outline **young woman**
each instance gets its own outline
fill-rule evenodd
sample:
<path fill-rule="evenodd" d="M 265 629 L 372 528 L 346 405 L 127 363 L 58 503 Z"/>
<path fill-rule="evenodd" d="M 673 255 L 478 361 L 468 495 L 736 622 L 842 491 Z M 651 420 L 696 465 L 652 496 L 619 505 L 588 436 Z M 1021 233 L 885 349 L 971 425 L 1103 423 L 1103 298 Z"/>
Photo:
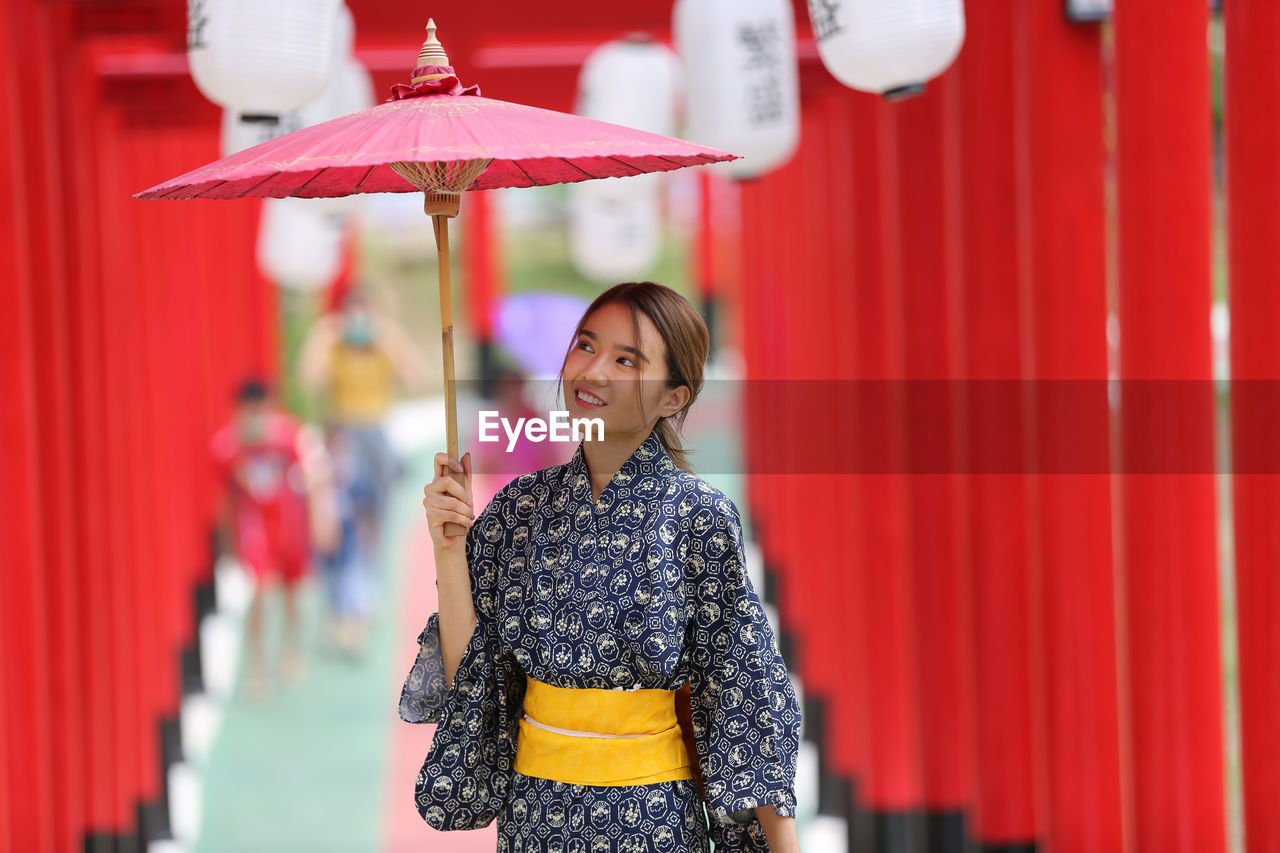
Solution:
<path fill-rule="evenodd" d="M 399 712 L 404 721 L 439 723 L 416 784 L 415 803 L 424 820 L 439 830 L 474 829 L 498 820 L 498 851 L 518 851 L 707 851 L 710 839 L 719 851 L 796 851 L 794 780 L 801 712 L 771 629 L 745 571 L 740 515 L 731 499 L 690 472 L 677 432 L 701 388 L 708 347 L 707 327 L 688 301 L 668 288 L 648 282 L 620 284 L 601 294 L 585 312 L 566 355 L 560 377 L 570 418 L 601 418 L 604 440 L 582 440 L 570 462 L 516 477 L 474 518 L 468 453 L 460 461 L 441 453 L 423 501 L 434 545 L 440 606 L 419 636 L 419 655 L 403 686 Z M 443 534 L 448 520 L 468 527 L 465 537 Z M 679 725 L 681 696 L 687 696 L 689 727 Z"/>

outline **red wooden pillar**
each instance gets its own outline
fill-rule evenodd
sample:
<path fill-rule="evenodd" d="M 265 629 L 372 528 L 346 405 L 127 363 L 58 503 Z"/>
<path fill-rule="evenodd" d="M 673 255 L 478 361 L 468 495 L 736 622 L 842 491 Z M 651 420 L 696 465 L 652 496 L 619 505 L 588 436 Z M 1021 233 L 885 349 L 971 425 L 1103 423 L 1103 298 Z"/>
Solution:
<path fill-rule="evenodd" d="M 99 219 L 99 156 L 95 133 L 77 133 L 64 135 L 69 155 L 63 159 L 69 229 L 77 249 L 67 257 L 70 277 L 68 333 L 72 354 L 70 375 L 74 410 L 79 423 L 94 426 L 79 431 L 73 448 L 80 502 L 100 511 L 72 513 L 78 583 L 77 597 L 83 620 L 80 626 L 78 649 L 85 675 L 79 695 L 86 747 L 77 783 L 84 797 L 86 849 L 97 849 L 98 840 L 109 846 L 121 829 L 117 804 L 122 798 L 116 772 L 122 747 L 116 733 L 121 710 L 117 700 L 119 671 L 117 662 L 111 550 L 114 514 L 105 508 L 116 506 L 106 468 L 112 452 L 104 426 L 109 396 L 103 353 L 105 349 L 101 307 L 106 297 L 101 253 L 103 240 Z M 101 96 L 98 77 L 87 75 L 59 101 L 63 127 L 73 118 L 101 129 L 97 109 Z M 89 52 L 81 45 L 69 43 L 62 46 L 72 68 L 92 67 Z M 54 10 L 68 32 L 72 9 L 59 7 Z"/>
<path fill-rule="evenodd" d="M 1120 287 L 1121 377 L 1126 380 L 1121 405 L 1122 464 L 1147 472 L 1122 477 L 1122 585 L 1124 600 L 1126 670 L 1123 679 L 1132 740 L 1136 849 L 1212 853 L 1225 847 L 1222 730 L 1214 468 L 1214 417 L 1209 319 L 1211 293 L 1209 84 L 1206 4 L 1132 0 L 1117 5 L 1115 18 Z M 1179 385 L 1143 384 L 1147 380 L 1176 380 Z"/>
<path fill-rule="evenodd" d="M 1280 399 L 1275 390 L 1280 373 L 1280 355 L 1274 330 L 1280 313 L 1280 261 L 1274 248 L 1280 244 L 1280 225 L 1275 214 L 1276 187 L 1280 186 L 1280 83 L 1275 45 L 1280 34 L 1280 6 L 1257 0 L 1236 0 L 1226 5 L 1226 111 L 1225 128 L 1229 205 L 1233 474 L 1233 497 L 1245 836 L 1250 850 L 1280 850 L 1280 725 L 1280 639 L 1275 631 L 1280 610 L 1279 543 L 1273 533 L 1280 514 L 1280 482 L 1274 454 Z"/>
<path fill-rule="evenodd" d="M 829 532 L 848 529 L 849 519 L 843 518 L 835 487 L 840 455 L 849 434 L 840 419 L 843 390 L 838 382 L 845 355 L 843 342 L 848 334 L 834 308 L 836 289 L 848 286 L 834 277 L 833 225 L 825 214 L 836 189 L 829 167 L 827 131 L 832 122 L 834 86 L 814 87 L 802 102 L 801 148 L 794 159 L 795 177 L 784 184 L 790 209 L 786 215 L 793 228 L 787 247 L 790 259 L 785 285 L 792 322 L 786 344 L 792 355 L 784 383 L 787 391 L 784 409 L 795 414 L 785 456 L 790 473 L 792 529 L 810 528 L 825 533 L 809 537 L 793 537 L 786 574 L 796 592 L 792 623 L 800 638 L 799 668 L 804 680 L 806 736 L 819 747 L 820 812 L 845 817 L 849 810 L 848 794 L 834 765 L 837 691 L 853 675 L 839 650 L 849 620 L 848 601 L 840 592 L 846 565 L 838 556 L 847 539 Z"/>
<path fill-rule="evenodd" d="M 489 192 L 478 191 L 469 193 L 465 199 L 468 218 L 465 245 L 468 276 L 468 312 L 470 325 L 477 342 L 485 344 L 492 342 L 494 318 L 500 293 L 501 275 L 499 267 L 500 249 L 500 234 L 494 226 L 494 207 L 497 197 Z"/>
<path fill-rule="evenodd" d="M 149 620 L 154 609 L 153 563 L 147 495 L 150 469 L 144 407 L 149 383 L 145 344 L 144 308 L 139 304 L 148 297 L 144 284 L 146 275 L 137 268 L 137 226 L 135 216 L 120 209 L 117 199 L 130 199 L 129 183 L 118 167 L 103 177 L 102 218 L 114 222 L 113 259 L 107 270 L 111 317 L 108 342 L 118 359 L 118 372 L 112 380 L 113 404 L 119 407 L 120 493 L 116 522 L 122 529 L 122 555 L 119 595 L 128 599 L 126 621 L 121 623 L 123 647 L 133 674 L 126 686 L 130 689 L 129 737 L 135 748 L 129 760 L 125 809 L 126 827 L 136 824 L 136 805 L 143 797 L 154 746 L 152 732 L 146 724 L 151 710 L 152 663 Z M 130 142 L 131 131 L 124 117 L 112 109 L 112 147 L 126 163 L 132 154 Z"/>
<path fill-rule="evenodd" d="M 152 299 L 149 263 L 140 262 L 142 230 L 138 211 L 122 209 L 122 202 L 130 200 L 130 169 L 120 167 L 104 181 L 103 216 L 119 223 L 119 265 L 108 271 L 115 288 L 115 300 L 128 308 L 117 314 L 116 345 L 121 350 L 123 374 L 118 378 L 117 395 L 126 408 L 123 422 L 126 469 L 125 502 L 119 507 L 126 530 L 128 591 L 132 611 L 127 638 L 136 672 L 134 717 L 131 724 L 137 748 L 132 765 L 130 800 L 127 804 L 131 824 L 137 822 L 138 804 L 152 799 L 158 760 L 156 756 L 156 730 L 152 722 L 156 704 L 157 666 L 156 651 L 164 642 L 154 631 L 157 602 L 154 518 L 155 506 L 154 471 L 155 446 L 150 421 L 149 401 L 154 373 L 146 303 Z M 135 156 L 137 131 L 123 114 L 117 126 L 119 149 L 126 162 Z"/>
<path fill-rule="evenodd" d="M 76 638 L 81 629 L 75 590 L 73 538 L 65 519 L 80 509 L 79 495 L 71 487 L 72 465 L 73 415 L 70 407 L 68 341 L 65 327 L 67 311 L 67 257 L 74 253 L 66 222 L 55 57 L 60 56 L 56 18 L 46 5 L 19 3 L 12 7 L 14 31 L 21 34 L 9 47 L 17 68 L 37 71 L 14 89 L 21 106 L 21 119 L 14 125 L 21 131 L 23 175 L 14 185 L 17 205 L 25 222 L 25 244 L 15 250 L 26 255 L 34 352 L 33 414 L 38 425 L 39 445 L 36 456 L 42 560 L 31 566 L 43 588 L 44 622 L 48 632 L 36 647 L 45 649 L 40 665 L 48 670 L 49 756 L 48 771 L 54 779 L 74 778 L 80 773 L 83 746 L 79 659 Z M 83 790 L 58 791 L 51 844 L 60 849 L 77 845 L 83 819 Z"/>
<path fill-rule="evenodd" d="M 176 448 L 181 482 L 188 484 L 180 493 L 183 517 L 192 520 L 179 531 L 181 539 L 175 558 L 175 569 L 182 575 L 178 586 L 177 641 L 186 654 L 197 649 L 198 627 L 194 591 L 203 582 L 209 560 L 207 532 L 208 518 L 208 441 L 211 431 L 204 402 L 210 391 L 202 341 L 207 332 L 202 324 L 209 322 L 208 299 L 204 277 L 196 271 L 184 277 L 168 321 L 171 341 L 182 353 L 178 375 L 172 377 L 174 399 L 172 416 L 178 419 L 175 430 L 178 443 Z M 185 127 L 172 136 L 169 149 L 170 162 L 185 161 L 192 129 Z M 176 248 L 186 257 L 191 257 L 193 240 L 190 226 L 183 222 L 184 227 L 176 237 Z"/>
<path fill-rule="evenodd" d="M 488 382 L 494 375 L 494 327 L 501 290 L 500 256 L 500 229 L 494 227 L 496 194 L 484 191 L 467 193 L 465 209 L 467 219 L 463 245 L 466 267 L 466 297 L 467 314 L 476 349 L 476 364 L 472 380 L 479 380 L 476 389 L 481 393 L 488 393 Z"/>
<path fill-rule="evenodd" d="M 772 400 L 770 408 L 774 434 L 765 463 L 777 471 L 770 519 L 775 521 L 766 528 L 766 553 L 771 555 L 770 563 L 777 569 L 774 576 L 780 627 L 793 646 L 784 641 L 784 652 L 792 652 L 787 661 L 792 671 L 804 681 L 810 664 L 806 644 L 806 626 L 800 616 L 805 610 L 803 581 L 795 569 L 799 525 L 805 507 L 799 503 L 806 499 L 786 455 L 795 449 L 799 414 L 793 400 L 797 370 L 795 339 L 803 307 L 791 292 L 800 260 L 797 249 L 804 237 L 797 220 L 796 185 L 800 179 L 798 163 L 794 160 L 787 166 L 761 179 L 766 192 L 767 221 L 772 222 L 765 283 L 766 331 L 769 341 L 765 368 Z"/>
<path fill-rule="evenodd" d="M 697 293 L 703 318 L 707 324 L 711 339 L 711 350 L 713 357 L 722 343 L 717 337 L 719 330 L 716 308 L 716 235 L 715 190 L 711 174 L 705 169 L 701 169 L 695 178 L 698 198 L 698 223 L 691 253 L 691 274 Z"/>
<path fill-rule="evenodd" d="M 791 324 L 785 343 L 789 356 L 784 378 L 791 403 L 788 407 L 790 432 L 783 458 L 799 461 L 811 456 L 801 451 L 810 441 L 820 447 L 832 445 L 830 396 L 816 392 L 830 375 L 828 339 L 824 326 L 831 313 L 829 303 L 831 289 L 825 232 L 814 213 L 825 206 L 826 169 L 820 169 L 825 122 L 823 97 L 816 92 L 802 101 L 801 146 L 794 160 L 786 216 L 792 226 L 787 251 L 790 260 L 784 285 Z M 826 746 L 824 711 L 837 675 L 828 657 L 830 624 L 837 616 L 830 575 L 829 537 L 794 537 L 788 555 L 787 576 L 796 591 L 791 621 L 801 636 L 801 670 L 804 680 L 806 704 L 819 712 L 809 714 L 814 724 L 809 737 L 822 748 Z M 788 461 L 791 526 L 794 531 L 812 523 L 819 530 L 829 529 L 831 508 L 825 473 L 812 472 Z"/>
<path fill-rule="evenodd" d="M 964 842 L 964 813 L 971 803 L 971 715 L 968 588 L 964 581 L 967 556 L 962 549 L 962 482 L 955 474 L 954 446 L 958 425 L 952 415 L 953 389 L 949 381 L 959 376 L 958 349 L 952 325 L 958 306 L 958 170 L 955 162 L 957 85 L 954 70 L 930 83 L 926 94 L 890 107 L 897 133 L 905 366 L 908 385 L 907 453 L 912 470 L 909 498 L 909 526 L 917 632 L 924 795 L 930 850 L 960 849 Z"/>
<path fill-rule="evenodd" d="M 11 813 L 14 784 L 10 779 L 10 769 L 7 761 L 0 761 L 0 843 L 7 849 L 13 849 L 18 843 L 13 827 Z M 11 654 L 8 650 L 6 637 L 0 631 L 0 686 L 7 690 L 12 683 L 7 665 Z M 9 731 L 7 704 L 0 701 L 0 732 L 7 736 Z M 10 555 L 10 542 L 0 540 L 0 548 L 7 559 Z M 16 290 L 4 293 L 5 297 L 11 297 Z M 7 430 L 10 425 L 6 423 L 3 428 Z M 5 462 L 10 461 L 6 455 Z M 5 391 L 9 390 L 6 383 Z M 4 381 L 9 381 L 7 375 Z"/>
<path fill-rule="evenodd" d="M 0 108 L 9 131 L 0 138 L 0 269 L 0 390 L 6 403 L 0 407 L 0 470 L 4 471 L 5 485 L 0 491 L 0 558 L 5 568 L 4 594 L 0 598 L 0 689 L 6 698 L 0 791 L 6 795 L 0 838 L 8 849 L 50 849 L 55 839 L 54 779 L 52 768 L 48 658 L 42 577 L 45 518 L 42 513 L 39 462 L 42 445 L 36 407 L 37 357 L 32 317 L 34 289 L 42 284 L 34 278 L 26 193 L 29 146 L 40 137 L 39 120 L 28 123 L 15 89 L 24 53 L 16 43 L 24 36 L 7 13 L 0 22 L 0 41 L 9 83 L 0 90 Z"/>
<path fill-rule="evenodd" d="M 184 326 L 191 295 L 187 286 L 169 268 L 154 271 L 151 322 L 156 374 L 152 400 L 157 464 L 155 472 L 158 500 L 183 514 L 186 524 L 166 526 L 160 533 L 157 585 L 160 589 L 159 632 L 165 639 L 162 656 L 159 716 L 167 721 L 177 718 L 182 695 L 179 660 L 190 619 L 191 562 L 187 556 L 187 542 L 201 515 L 190 503 L 190 481 L 185 474 L 197 457 L 191 445 L 189 393 L 192 366 L 190 356 L 191 334 Z M 176 166 L 182 129 L 169 127 L 150 144 L 162 163 Z M 183 246 L 177 223 L 171 219 L 165 223 L 165 243 L 171 247 L 168 258 L 173 259 Z"/>
<path fill-rule="evenodd" d="M 762 403 L 766 416 L 762 424 L 760 470 L 770 472 L 759 480 L 762 513 L 758 520 L 762 547 L 782 633 L 788 634 L 795 628 L 792 621 L 793 595 L 785 569 L 789 561 L 787 551 L 791 539 L 788 533 L 789 478 L 777 455 L 787 447 L 790 433 L 780 380 L 787 375 L 788 305 L 783 293 L 785 264 L 790 262 L 785 247 L 792 234 L 786 227 L 786 214 L 777 178 L 772 175 L 757 179 L 744 187 L 744 216 L 757 216 L 761 226 L 756 269 L 758 293 L 761 307 L 759 329 L 762 339 L 755 377 L 763 391 Z M 800 662 L 793 656 L 786 661 L 793 668 Z"/>
<path fill-rule="evenodd" d="M 116 713 L 112 735 L 118 748 L 114 765 L 115 793 L 112 804 L 110 833 L 123 834 L 134 826 L 134 805 L 138 790 L 138 760 L 141 750 L 137 722 L 140 716 L 137 644 L 137 558 L 132 520 L 132 482 L 137 472 L 133 467 L 131 380 L 133 332 L 132 326 L 133 296 L 124 273 L 128 266 L 127 227 L 113 212 L 106 199 L 115 187 L 110 177 L 125 153 L 121 150 L 122 129 L 118 112 L 104 111 L 98 119 L 99 165 L 102 192 L 97 213 L 102 236 L 101 270 L 103 290 L 96 321 L 102 330 L 101 351 L 97 354 L 105 371 L 102 422 L 106 451 L 103 461 L 112 514 L 104 570 L 108 580 L 109 635 L 111 639 L 115 676 L 112 683 L 112 703 Z"/>
<path fill-rule="evenodd" d="M 170 292 L 177 289 L 170 272 L 182 264 L 175 251 L 177 243 L 168 233 L 173 227 L 173 219 L 160 220 L 161 207 L 142 205 L 130 197 L 130 187 L 151 185 L 145 182 L 154 172 L 174 165 L 166 156 L 163 131 L 130 115 L 126 124 L 124 144 L 132 167 L 120 170 L 124 191 L 110 201 L 118 216 L 129 225 L 129 279 L 135 288 L 135 400 L 133 513 L 137 559 L 140 716 L 137 722 L 141 747 L 137 802 L 149 807 L 161 802 L 163 761 L 160 751 L 160 719 L 176 708 L 175 680 L 177 657 L 170 628 L 175 568 L 168 560 L 169 525 L 155 526 L 154 520 L 161 507 L 174 507 L 168 495 L 172 482 L 167 475 L 176 470 L 167 453 L 173 430 L 164 392 L 164 375 L 180 355 L 162 344 L 165 334 L 164 307 Z"/>
<path fill-rule="evenodd" d="M 976 761 L 972 837 L 982 845 L 1035 845 L 1038 835 L 1033 761 L 1026 485 L 1022 472 L 1007 466 L 1025 439 L 1020 389 L 1022 359 L 1019 284 L 1024 261 L 1019 251 L 1018 171 L 1015 150 L 1015 84 L 1020 75 L 1014 61 L 1013 23 L 1009 8 L 1001 4 L 977 3 L 966 6 L 966 43 L 956 68 L 961 104 L 963 277 L 962 344 L 966 366 L 958 390 L 966 400 L 965 482 L 972 505 L 971 550 L 973 680 Z"/>
<path fill-rule="evenodd" d="M 6 697 L 6 728 L 3 733 L 8 822 L 6 826 L 9 849 L 52 849 L 55 835 L 54 786 L 49 674 L 44 591 L 42 584 L 44 518 L 41 513 L 38 468 L 41 448 L 37 433 L 34 335 L 31 326 L 32 281 L 22 250 L 10 253 L 7 249 L 26 241 L 12 197 L 7 197 L 0 213 L 0 238 L 6 243 L 6 274 L 0 316 L 0 390 L 8 404 L 0 408 L 0 431 L 6 486 L 0 493 L 0 509 L 6 522 L 0 528 L 0 558 L 6 567 L 4 595 L 0 600 L 0 685 Z M 20 166 L 21 159 L 5 161 Z"/>
<path fill-rule="evenodd" d="M 914 818 L 923 804 L 919 694 L 909 549 L 906 536 L 907 479 L 903 473 L 903 415 L 901 404 L 903 365 L 903 313 L 901 309 L 900 225 L 897 187 L 898 157 L 887 106 L 880 98 L 858 93 L 850 101 L 855 131 L 849 158 L 854 170 L 855 326 L 851 344 L 858 373 L 859 448 L 879 473 L 862 474 L 854 480 L 865 508 L 864 537 L 857 559 L 864 565 L 866 621 L 850 628 L 863 631 L 866 654 L 866 702 L 869 736 L 865 805 L 871 814 L 877 849 L 897 852 L 916 849 Z"/>
<path fill-rule="evenodd" d="M 760 464 L 763 460 L 766 446 L 763 438 L 767 417 L 764 401 L 764 386 L 760 379 L 761 352 L 765 341 L 761 309 L 761 257 L 765 228 L 764 212 L 757 203 L 759 194 L 754 182 L 743 185 L 739 192 L 741 225 L 739 246 L 742 258 L 739 295 L 740 340 L 744 374 L 743 379 L 744 415 L 743 434 L 746 478 L 745 487 L 747 502 L 745 509 L 750 515 L 757 543 L 761 540 L 767 490 L 762 487 L 763 474 Z"/>
<path fill-rule="evenodd" d="M 1024 186 L 1018 238 L 1027 275 L 1023 285 L 1031 351 L 1026 354 L 1034 429 L 1033 467 L 1046 473 L 1029 478 L 1035 535 L 1032 540 L 1031 613 L 1037 756 L 1043 838 L 1048 848 L 1061 853 L 1100 853 L 1133 849 L 1124 829 L 1129 822 L 1122 776 L 1114 582 L 1111 480 L 1109 475 L 1110 413 L 1107 399 L 1106 252 L 1101 41 L 1097 26 L 1067 23 L 1060 8 L 1045 4 L 1018 4 L 1013 15 L 1019 88 L 1018 160 Z M 1091 465 L 1067 464 L 1081 447 L 1092 451 Z"/>
<path fill-rule="evenodd" d="M 817 212 L 823 224 L 829 276 L 828 296 L 823 300 L 825 355 L 835 393 L 831 402 L 832 420 L 827 440 L 833 473 L 829 477 L 830 530 L 843 531 L 829 540 L 832 583 L 829 593 L 837 608 L 827 634 L 832 669 L 840 673 L 832 688 L 828 748 L 834 773 L 854 783 L 851 805 L 860 800 L 865 785 L 869 744 L 865 632 L 854 628 L 865 624 L 868 605 L 863 584 L 866 566 L 862 559 L 865 511 L 858 477 L 852 476 L 861 439 L 857 389 L 859 364 L 850 340 L 857 334 L 856 293 L 863 284 L 856 277 L 855 220 L 855 194 L 862 189 L 855 184 L 851 157 L 855 134 L 852 110 L 853 92 L 843 87 L 833 87 L 824 95 L 827 115 L 821 164 L 827 175 L 826 206 Z"/>

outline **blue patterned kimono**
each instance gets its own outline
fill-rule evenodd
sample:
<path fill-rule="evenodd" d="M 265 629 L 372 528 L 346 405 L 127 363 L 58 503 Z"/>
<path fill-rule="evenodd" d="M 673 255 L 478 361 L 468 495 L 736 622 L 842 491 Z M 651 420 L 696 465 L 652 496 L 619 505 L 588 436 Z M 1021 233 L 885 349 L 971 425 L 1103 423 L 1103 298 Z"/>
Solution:
<path fill-rule="evenodd" d="M 519 476 L 498 492 L 467 533 L 466 544 L 477 623 L 450 689 L 445 685 L 436 612 L 418 637 L 419 653 L 402 689 L 399 714 L 408 723 L 439 723 L 416 783 L 415 802 L 422 817 L 437 830 L 474 829 L 498 820 L 498 852 L 557 851 L 564 853 L 707 851 L 709 839 L 719 851 L 767 851 L 769 846 L 753 806 L 774 804 L 779 815 L 795 816 L 794 782 L 801 714 L 785 663 L 745 568 L 739 511 L 723 493 L 674 464 L 655 431 L 640 445 L 593 502 L 582 444 L 570 462 Z M 527 776 L 512 770 L 527 674 L 544 682 L 567 688 L 678 688 L 690 680 L 692 718 L 710 823 L 693 779 L 631 786 L 586 786 Z"/>

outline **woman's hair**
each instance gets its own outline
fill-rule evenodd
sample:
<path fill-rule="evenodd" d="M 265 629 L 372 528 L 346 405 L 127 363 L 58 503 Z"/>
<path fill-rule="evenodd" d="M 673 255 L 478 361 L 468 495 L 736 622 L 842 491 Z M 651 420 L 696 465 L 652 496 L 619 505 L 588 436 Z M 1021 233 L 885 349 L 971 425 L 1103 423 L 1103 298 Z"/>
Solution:
<path fill-rule="evenodd" d="M 679 434 L 689 410 L 698 397 L 702 386 L 704 369 L 709 353 L 709 335 L 707 327 L 699 312 L 679 293 L 661 284 L 646 281 L 620 283 L 601 293 L 588 307 L 579 321 L 565 355 L 566 359 L 574 347 L 589 317 L 600 307 L 615 302 L 625 304 L 630 310 L 636 342 L 640 340 L 639 313 L 643 312 L 653 323 L 665 345 L 668 389 L 687 385 L 691 393 L 685 405 L 672 416 L 659 418 L 655 429 L 667 452 L 679 467 L 693 473 Z M 559 378 L 563 386 L 563 360 Z"/>

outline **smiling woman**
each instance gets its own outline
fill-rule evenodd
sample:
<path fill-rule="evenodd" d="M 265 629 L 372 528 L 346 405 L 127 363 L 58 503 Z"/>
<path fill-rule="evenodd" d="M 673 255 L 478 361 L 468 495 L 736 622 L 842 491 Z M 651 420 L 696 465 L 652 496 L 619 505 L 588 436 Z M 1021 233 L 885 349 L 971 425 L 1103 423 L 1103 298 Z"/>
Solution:
<path fill-rule="evenodd" d="M 656 429 L 665 449 L 681 468 L 690 468 L 678 432 L 700 389 L 710 341 L 704 322 L 689 302 L 668 288 L 649 282 L 619 284 L 599 295 L 583 314 L 569 347 L 559 377 L 571 414 L 592 413 L 606 422 L 606 434 L 618 440 L 609 453 L 593 447 L 586 455 L 597 470 L 615 462 L 609 469 L 614 471 L 651 429 Z"/>
<path fill-rule="evenodd" d="M 519 476 L 506 485 L 472 523 L 469 462 L 438 454 L 437 474 L 424 499 L 435 550 L 441 606 L 418 636 L 419 655 L 401 690 L 400 716 L 407 721 L 439 723 L 415 786 L 415 803 L 424 820 L 439 829 L 472 829 L 498 820 L 498 850 L 605 849 L 643 853 L 673 850 L 796 851 L 794 786 L 801 711 L 768 620 L 747 576 L 739 510 L 725 494 L 691 472 L 678 432 L 702 385 L 709 336 L 701 317 L 685 299 L 661 284 L 628 282 L 601 293 L 579 322 L 564 359 L 561 380 L 569 415 L 602 420 L 604 440 L 581 442 L 570 462 Z M 443 535 L 448 520 L 469 525 L 465 538 Z M 462 485 L 445 475 L 447 468 L 465 473 Z"/>

